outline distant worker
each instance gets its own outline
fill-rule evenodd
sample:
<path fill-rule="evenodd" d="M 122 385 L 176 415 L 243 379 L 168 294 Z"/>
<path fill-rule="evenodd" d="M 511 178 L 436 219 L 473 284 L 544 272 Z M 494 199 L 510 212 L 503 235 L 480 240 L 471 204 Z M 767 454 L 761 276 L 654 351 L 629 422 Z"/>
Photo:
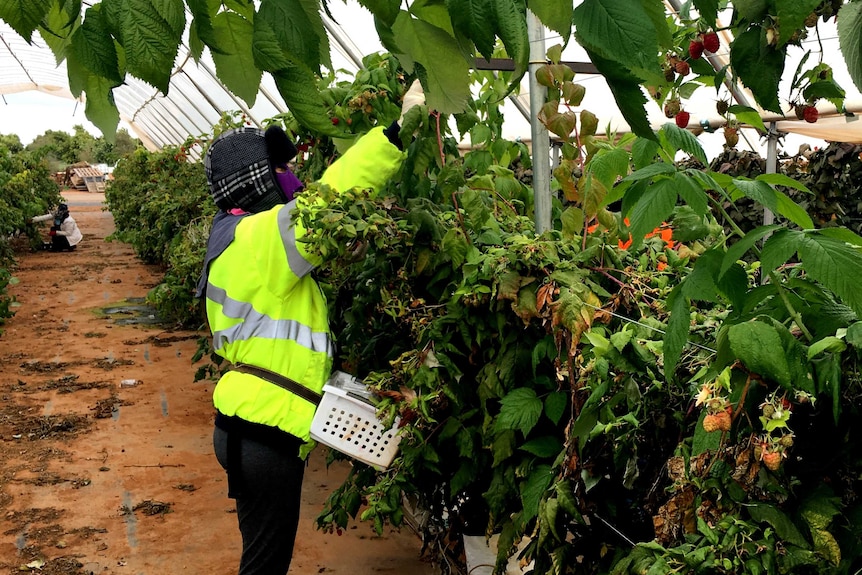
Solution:
<path fill-rule="evenodd" d="M 43 243 L 43 249 L 55 252 L 75 250 L 78 243 L 82 240 L 83 236 L 74 219 L 70 214 L 67 204 L 61 202 L 55 212 L 31 218 L 33 223 L 45 221 L 53 220 L 53 224 L 50 229 L 49 234 L 52 241 Z"/>

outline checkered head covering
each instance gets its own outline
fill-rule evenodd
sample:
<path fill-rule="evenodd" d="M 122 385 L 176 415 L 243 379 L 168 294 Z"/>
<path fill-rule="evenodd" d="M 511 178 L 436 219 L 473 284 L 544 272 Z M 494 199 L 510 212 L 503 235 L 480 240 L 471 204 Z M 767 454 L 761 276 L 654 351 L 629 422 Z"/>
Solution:
<path fill-rule="evenodd" d="M 205 170 L 211 193 L 217 207 L 223 210 L 238 208 L 251 213 L 257 213 L 288 202 L 277 181 L 272 156 L 268 148 L 264 130 L 252 127 L 242 127 L 224 132 L 213 141 L 205 156 Z"/>

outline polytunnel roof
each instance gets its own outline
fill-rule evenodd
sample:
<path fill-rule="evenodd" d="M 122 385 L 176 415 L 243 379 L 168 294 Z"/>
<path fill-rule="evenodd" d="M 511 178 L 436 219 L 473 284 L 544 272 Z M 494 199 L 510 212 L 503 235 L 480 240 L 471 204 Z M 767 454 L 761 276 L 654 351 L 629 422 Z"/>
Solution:
<path fill-rule="evenodd" d="M 112 91 L 122 123 L 151 150 L 183 143 L 188 137 L 209 133 L 224 112 L 241 111 L 255 124 L 260 125 L 263 119 L 288 111 L 271 76 L 264 73 L 256 100 L 251 107 L 224 87 L 217 77 L 215 67 L 207 51 L 198 63 L 190 55 L 188 43 L 183 41 L 176 59 L 167 95 L 137 78 L 127 75 L 123 84 Z M 73 100 L 75 96 L 70 92 L 65 61 L 58 65 L 52 52 L 38 33 L 34 33 L 30 44 L 18 34 L 5 22 L 0 19 L 0 96 L 33 91 Z M 373 36 L 374 48 L 357 46 L 340 24 L 323 14 L 324 23 L 331 37 L 333 69 L 352 73 L 359 69 L 363 55 L 377 50 L 377 37 Z M 373 30 L 371 15 L 355 2 L 338 11 L 340 21 L 356 23 L 359 17 L 367 29 Z M 96 3 L 84 0 L 84 9 Z M 1 125 L 0 133 L 6 133 Z"/>
<path fill-rule="evenodd" d="M 199 62 L 195 62 L 185 41 L 180 47 L 167 96 L 137 78 L 127 76 L 124 84 L 113 91 L 121 122 L 150 149 L 182 144 L 188 137 L 208 133 L 224 112 L 241 111 L 255 124 L 287 110 L 271 76 L 264 73 L 256 102 L 250 107 L 224 87 L 217 79 L 214 65 L 207 50 Z M 0 96 L 22 92 L 36 91 L 72 100 L 64 61 L 57 66 L 52 52 L 37 33 L 29 44 L 4 22 L 0 20 Z M 360 68 L 362 56 L 381 50 L 370 13 L 353 0 L 329 5 L 335 20 L 323 14 L 324 22 L 331 39 L 333 69 L 352 73 Z M 822 120 L 813 125 L 798 121 L 789 109 L 786 115 L 762 114 L 767 121 L 776 121 L 779 132 L 803 134 L 806 138 L 862 143 L 862 125 L 857 115 L 840 113 L 825 102 L 818 105 Z M 600 127 L 623 133 L 629 129 L 616 107 L 611 92 L 601 76 L 593 73 L 578 73 L 575 79 L 587 88 L 582 107 L 598 115 Z M 846 104 L 849 112 L 862 113 L 862 97 L 846 73 L 834 26 L 804 48 L 825 54 L 835 69 L 836 78 L 847 92 Z M 519 95 L 506 102 L 504 136 L 511 139 L 530 140 L 528 82 L 524 78 Z M 723 120 L 715 111 L 716 91 L 701 87 L 686 104 L 692 115 L 691 126 L 698 134 L 701 120 L 716 128 Z M 572 40 L 563 52 L 563 61 L 588 63 L 586 52 Z M 650 99 L 647 109 L 649 121 L 657 128 L 667 121 L 661 109 Z M 711 142 L 719 152 L 724 138 L 719 133 L 702 135 L 701 140 L 708 154 Z M 752 97 L 743 89 L 735 89 L 738 99 L 754 107 Z M 759 136 L 753 131 L 744 143 L 757 150 Z M 726 50 L 715 55 L 715 67 L 725 64 L 728 56 Z M 560 38 L 546 31 L 545 44 L 549 47 L 560 42 Z M 789 57 L 784 75 L 791 75 L 796 65 Z M 95 3 L 84 0 L 85 8 Z M 798 50 L 797 60 L 805 51 Z M 725 89 L 722 97 L 729 97 Z"/>

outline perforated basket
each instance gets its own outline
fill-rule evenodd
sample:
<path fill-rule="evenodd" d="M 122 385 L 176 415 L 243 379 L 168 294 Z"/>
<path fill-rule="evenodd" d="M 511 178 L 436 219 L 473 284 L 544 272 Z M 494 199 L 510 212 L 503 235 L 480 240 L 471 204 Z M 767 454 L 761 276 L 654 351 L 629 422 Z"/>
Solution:
<path fill-rule="evenodd" d="M 377 417 L 375 407 L 360 397 L 356 397 L 343 389 L 328 384 L 323 387 L 323 396 L 312 421 L 311 432 L 312 439 L 380 470 L 385 470 L 392 461 L 397 453 L 401 437 L 398 433 L 398 417 L 395 421 L 393 427 L 387 429 Z"/>

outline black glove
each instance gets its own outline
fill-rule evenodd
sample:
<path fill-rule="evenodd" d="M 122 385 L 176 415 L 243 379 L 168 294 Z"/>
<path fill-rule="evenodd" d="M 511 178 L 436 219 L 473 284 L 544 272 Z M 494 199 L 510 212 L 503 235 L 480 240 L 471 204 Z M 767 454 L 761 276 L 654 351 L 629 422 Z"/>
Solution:
<path fill-rule="evenodd" d="M 265 132 L 265 140 L 270 161 L 276 166 L 284 166 L 297 155 L 298 150 L 281 127 L 274 125 L 268 128 Z"/>

